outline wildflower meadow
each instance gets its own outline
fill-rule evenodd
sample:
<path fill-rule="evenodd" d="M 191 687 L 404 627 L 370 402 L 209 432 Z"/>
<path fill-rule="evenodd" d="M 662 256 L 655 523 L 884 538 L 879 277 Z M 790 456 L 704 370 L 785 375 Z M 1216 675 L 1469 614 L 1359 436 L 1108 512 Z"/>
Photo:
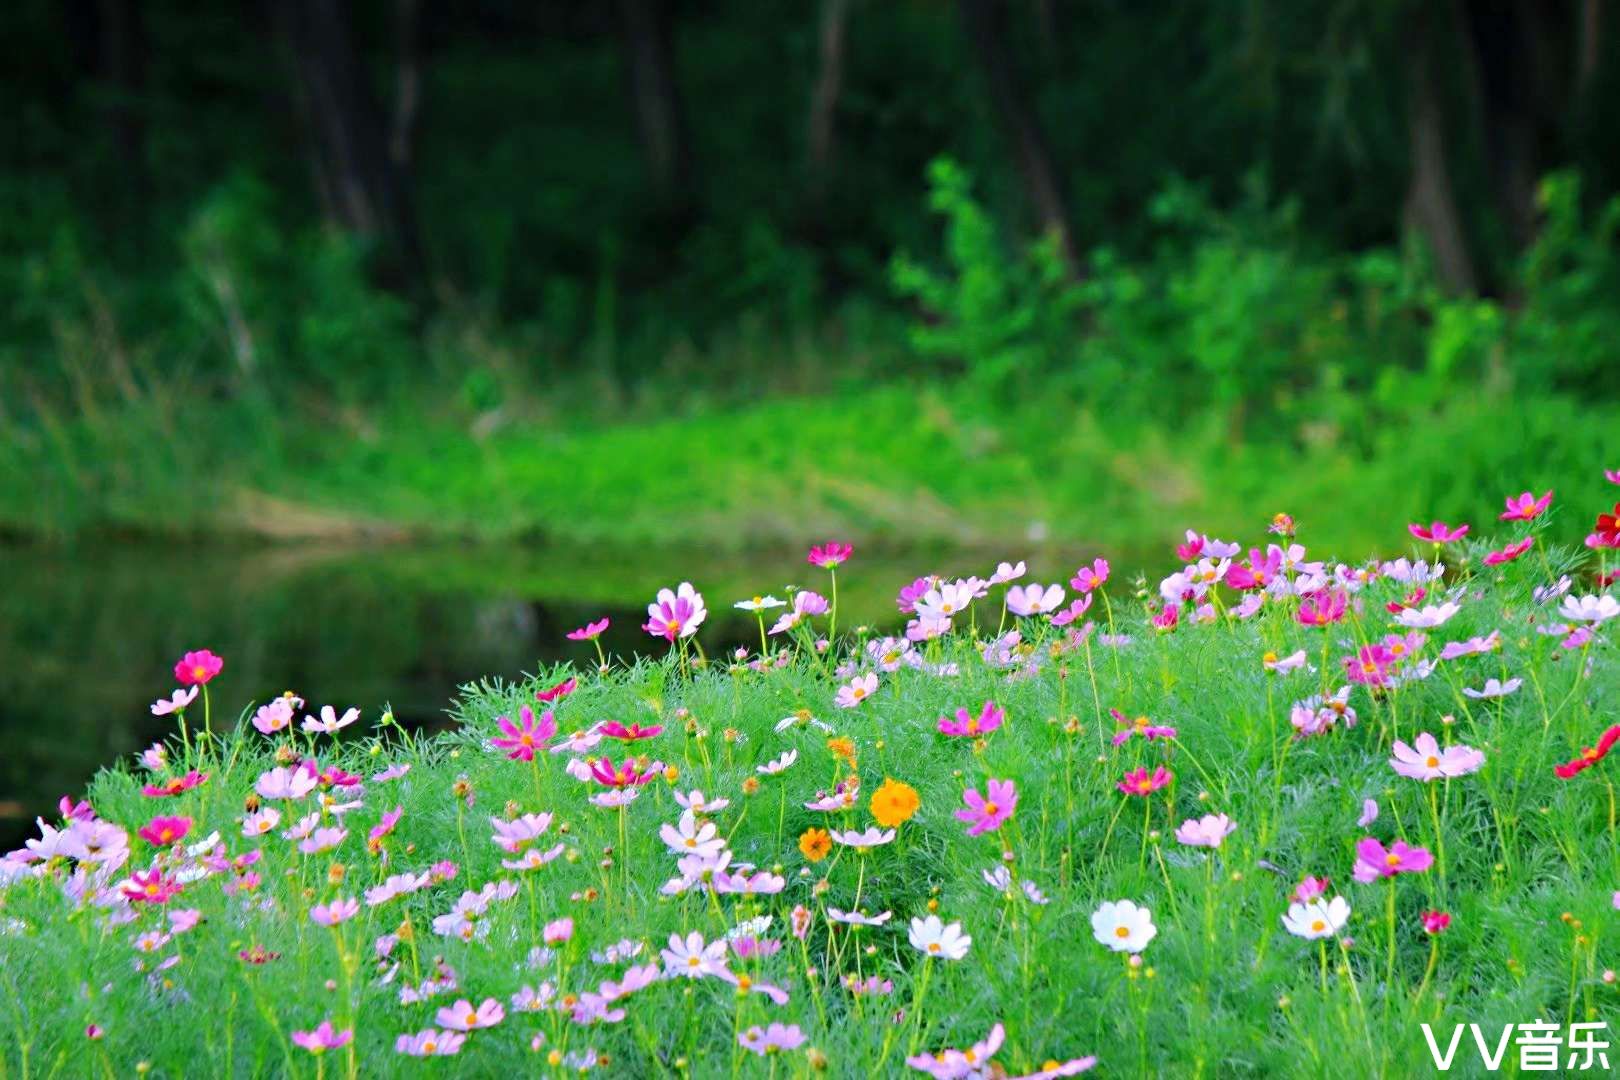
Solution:
<path fill-rule="evenodd" d="M 465 1075 L 1046 1077 L 1100 1075 L 1391 1077 L 1526 1071 L 1611 1072 L 1620 873 L 1612 746 L 1620 666 L 1611 647 L 1620 525 L 1596 479 L 1581 494 L 1511 494 L 1465 522 L 1390 523 L 1386 557 L 1344 563 L 1309 550 L 1309 517 L 1278 516 L 1240 544 L 1188 531 L 1170 576 L 1150 581 L 1100 557 L 1080 567 L 940 567 L 899 586 L 893 623 L 875 628 L 839 618 L 838 581 L 861 573 L 860 553 L 842 541 L 814 545 L 788 587 L 747 597 L 705 595 L 700 582 L 674 582 L 648 604 L 644 656 L 608 655 L 600 619 L 570 632 L 579 660 L 515 682 L 476 681 L 453 703 L 454 729 L 430 737 L 404 729 L 382 703 L 326 702 L 318 685 L 247 703 L 231 690 L 232 659 L 199 647 L 152 676 L 153 713 L 173 718 L 171 736 L 99 775 L 0 864 L 0 1077 Z M 704 647 L 710 606 L 736 606 L 758 623 L 758 641 L 743 649 Z"/>

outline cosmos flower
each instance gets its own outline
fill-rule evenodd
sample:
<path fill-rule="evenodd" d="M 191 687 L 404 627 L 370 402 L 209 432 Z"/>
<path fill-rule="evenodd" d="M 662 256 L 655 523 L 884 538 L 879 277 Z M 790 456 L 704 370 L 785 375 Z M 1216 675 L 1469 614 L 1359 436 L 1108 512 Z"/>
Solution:
<path fill-rule="evenodd" d="M 830 830 L 830 836 L 838 844 L 859 850 L 863 850 L 888 844 L 894 840 L 896 833 L 894 829 L 879 830 L 875 827 L 868 827 L 863 832 Z"/>
<path fill-rule="evenodd" d="M 1006 1073 L 991 1061 L 1004 1042 L 1004 1026 L 998 1022 L 992 1028 L 988 1036 L 965 1050 L 949 1048 L 930 1054 L 912 1055 L 905 1060 L 912 1068 L 929 1073 L 936 1080 L 969 1080 L 980 1077 L 1003 1077 Z"/>
<path fill-rule="evenodd" d="M 544 710 L 537 720 L 531 707 L 523 704 L 519 710 L 519 723 L 515 723 L 505 715 L 495 718 L 502 735 L 490 739 L 491 745 L 507 752 L 507 757 L 512 760 L 532 761 L 539 745 L 556 734 L 557 727 L 552 710 Z"/>
<path fill-rule="evenodd" d="M 996 830 L 1012 816 L 1018 801 L 1014 780 L 988 779 L 986 786 L 986 793 L 982 796 L 975 787 L 964 790 L 963 798 L 966 808 L 954 812 L 955 818 L 969 825 L 967 834 L 974 837 Z"/>
<path fill-rule="evenodd" d="M 1574 759 L 1566 763 L 1555 766 L 1555 775 L 1562 779 L 1570 779 L 1587 769 L 1601 762 L 1620 738 L 1620 725 L 1614 725 L 1607 729 L 1600 738 L 1596 746 L 1586 748 Z"/>
<path fill-rule="evenodd" d="M 1408 528 L 1411 535 L 1420 540 L 1438 545 L 1452 542 L 1460 539 L 1469 532 L 1470 526 L 1466 524 L 1454 528 L 1443 521 L 1437 520 L 1428 525 L 1417 523 L 1410 524 Z"/>
<path fill-rule="evenodd" d="M 644 727 L 634 722 L 628 725 L 612 720 L 599 723 L 597 730 L 604 736 L 627 742 L 631 742 L 656 737 L 664 730 L 660 724 Z"/>
<path fill-rule="evenodd" d="M 168 715 L 182 711 L 192 703 L 199 693 L 199 688 L 196 684 L 188 688 L 176 689 L 169 698 L 159 699 L 150 706 L 151 715 L 160 716 Z"/>
<path fill-rule="evenodd" d="M 674 592 L 667 588 L 659 590 L 655 602 L 648 605 L 648 622 L 642 627 L 649 635 L 662 637 L 671 642 L 692 636 L 698 631 L 707 614 L 702 597 L 689 582 L 682 582 Z"/>
<path fill-rule="evenodd" d="M 1505 499 L 1506 510 L 1498 517 L 1503 521 L 1531 521 L 1547 510 L 1554 494 L 1549 489 L 1537 500 L 1530 491 L 1526 491 L 1517 496 L 1510 496 Z"/>
<path fill-rule="evenodd" d="M 756 766 L 756 772 L 761 775 L 781 775 L 798 760 L 798 749 L 790 749 L 775 758 L 760 765 Z"/>
<path fill-rule="evenodd" d="M 966 956 L 972 941 L 971 937 L 963 933 L 960 922 L 944 923 L 937 915 L 931 914 L 925 917 L 915 917 L 911 920 L 908 938 L 912 946 L 928 957 L 959 961 Z"/>
<path fill-rule="evenodd" d="M 204 686 L 222 671 L 224 660 L 207 649 L 187 652 L 174 666 L 174 678 L 184 686 Z"/>
<path fill-rule="evenodd" d="M 1433 910 L 1422 912 L 1420 917 L 1424 932 L 1431 936 L 1437 936 L 1448 929 L 1452 921 L 1452 916 L 1448 913 L 1442 911 Z"/>
<path fill-rule="evenodd" d="M 726 967 L 727 945 L 724 939 L 706 944 L 702 934 L 693 930 L 684 937 L 673 933 L 669 936 L 668 946 L 661 950 L 665 974 L 669 978 L 682 977 L 690 979 L 697 979 L 707 976 L 720 976 L 724 973 L 730 974 Z"/>
<path fill-rule="evenodd" d="M 1070 581 L 1071 587 L 1082 593 L 1089 593 L 1107 582 L 1110 572 L 1110 566 L 1107 560 L 1099 557 L 1095 559 L 1091 567 L 1080 567 Z"/>
<path fill-rule="evenodd" d="M 1506 545 L 1504 548 L 1487 553 L 1483 558 L 1484 564 L 1494 566 L 1506 564 L 1517 559 L 1529 550 L 1535 544 L 1535 537 L 1531 536 L 1517 542 Z"/>
<path fill-rule="evenodd" d="M 655 768 L 650 766 L 644 772 L 639 768 L 634 758 L 627 757 L 616 768 L 610 759 L 605 758 L 592 761 L 589 767 L 589 775 L 597 782 L 607 787 L 622 788 L 643 785 L 655 779 L 661 771 L 661 766 Z"/>
<path fill-rule="evenodd" d="M 894 828 L 910 820 L 920 807 L 920 798 L 916 790 L 910 785 L 892 778 L 888 778 L 873 792 L 869 804 L 872 817 L 881 827 Z"/>
<path fill-rule="evenodd" d="M 1427 849 L 1411 846 L 1398 839 L 1387 850 L 1376 838 L 1366 837 L 1357 844 L 1357 855 L 1353 876 L 1357 882 L 1368 883 L 1382 877 L 1392 877 L 1400 873 L 1425 871 L 1433 864 L 1433 856 Z"/>
<path fill-rule="evenodd" d="M 1150 910 L 1126 898 L 1115 902 L 1104 902 L 1094 912 L 1091 917 L 1094 938 L 1113 952 L 1141 953 L 1158 933 L 1153 923 Z"/>
<path fill-rule="evenodd" d="M 1126 773 L 1117 786 L 1118 790 L 1128 795 L 1141 796 L 1145 797 L 1163 788 L 1173 779 L 1173 774 L 1162 765 L 1156 767 L 1151 774 L 1146 767 L 1139 767 Z"/>
<path fill-rule="evenodd" d="M 345 1046 L 353 1039 L 354 1033 L 352 1029 L 336 1031 L 330 1021 L 323 1019 L 317 1027 L 310 1031 L 292 1031 L 291 1036 L 292 1043 L 314 1054 L 320 1054 L 329 1049 L 336 1049 Z"/>
<path fill-rule="evenodd" d="M 1285 674 L 1305 666 L 1307 662 L 1307 653 L 1301 648 L 1294 653 L 1280 658 L 1273 652 L 1267 652 L 1262 658 L 1262 663 L 1265 670 L 1280 674 Z"/>
<path fill-rule="evenodd" d="M 1330 901 L 1322 899 L 1293 903 L 1282 918 L 1283 926 L 1293 935 L 1309 940 L 1319 939 L 1336 935 L 1347 923 L 1352 910 L 1349 904 L 1342 896 L 1336 896 Z"/>
<path fill-rule="evenodd" d="M 438 1009 L 435 1019 L 439 1026 L 454 1031 L 464 1032 L 496 1026 L 505 1016 L 505 1011 L 497 999 L 487 997 L 475 1008 L 468 999 L 460 999 L 452 1005 Z"/>
<path fill-rule="evenodd" d="M 150 797 L 172 797 L 177 796 L 198 786 L 207 780 L 209 774 L 199 772 L 194 769 L 179 777 L 171 777 L 157 784 L 146 784 L 141 788 L 143 795 Z"/>
<path fill-rule="evenodd" d="M 824 829 L 813 827 L 806 829 L 799 837 L 798 848 L 809 862 L 814 863 L 822 861 L 831 852 L 832 842 L 830 834 Z"/>
<path fill-rule="evenodd" d="M 1025 575 L 1027 567 L 1024 561 L 1021 560 L 1015 564 L 999 562 L 995 571 L 988 580 L 988 584 L 992 587 L 1020 579 Z"/>
<path fill-rule="evenodd" d="M 1236 826 L 1226 814 L 1207 814 L 1200 818 L 1185 820 L 1174 833 L 1177 841 L 1188 846 L 1201 846 L 1215 849 L 1220 847 L 1225 837 L 1235 830 Z"/>
<path fill-rule="evenodd" d="M 853 546 L 846 542 L 834 542 L 813 546 L 807 556 L 807 562 L 825 569 L 833 569 L 840 565 L 852 555 Z"/>
<path fill-rule="evenodd" d="M 334 926 L 355 916 L 359 912 L 360 906 L 358 899 L 339 897 L 325 904 L 319 904 L 312 906 L 309 913 L 312 921 L 325 926 Z"/>
<path fill-rule="evenodd" d="M 727 845 L 725 839 L 719 836 L 717 826 L 712 822 L 700 822 L 689 808 L 682 815 L 677 825 L 663 824 L 660 829 L 660 835 L 669 850 L 679 855 L 695 855 L 705 858 L 713 858 Z"/>
<path fill-rule="evenodd" d="M 844 685 L 840 686 L 835 696 L 834 704 L 842 708 L 853 708 L 859 705 L 877 690 L 879 680 L 875 672 L 861 676 L 857 676 Z"/>
<path fill-rule="evenodd" d="M 1505 682 L 1493 677 L 1488 679 L 1483 687 L 1477 690 L 1469 687 L 1463 689 L 1464 695 L 1476 699 L 1488 699 L 1507 696 L 1515 692 L 1522 684 L 1522 678 L 1510 678 Z"/>
<path fill-rule="evenodd" d="M 589 641 L 594 640 L 607 630 L 610 624 L 610 619 L 605 617 L 599 620 L 588 622 L 585 626 L 569 632 L 565 635 L 567 639 L 577 641 Z"/>
<path fill-rule="evenodd" d="M 1044 586 L 1032 584 L 1027 586 L 1013 586 L 1008 590 L 1006 600 L 1008 610 L 1015 615 L 1023 617 L 1051 613 L 1061 606 L 1065 593 L 1059 585 Z"/>
<path fill-rule="evenodd" d="M 319 781 L 318 774 L 312 764 L 306 762 L 292 767 L 278 766 L 260 775 L 255 783 L 254 789 L 261 798 L 273 800 L 295 800 L 304 798 L 317 788 Z"/>
<path fill-rule="evenodd" d="M 139 837 L 155 847 L 166 847 L 181 842 L 189 833 L 193 823 L 192 818 L 180 816 L 160 816 L 154 818 L 136 833 Z"/>
<path fill-rule="evenodd" d="M 1344 591 L 1324 589 L 1302 597 L 1297 616 L 1298 621 L 1303 625 L 1312 626 L 1324 626 L 1341 620 L 1347 608 L 1348 596 Z"/>
<path fill-rule="evenodd" d="M 440 1031 L 433 1028 L 426 1028 L 413 1035 L 405 1034 L 398 1036 L 395 1045 L 395 1052 L 415 1057 L 448 1056 L 458 1054 L 465 1042 L 466 1035 L 455 1031 Z"/>
<path fill-rule="evenodd" d="M 765 1029 L 755 1025 L 738 1035 L 738 1041 L 741 1046 L 758 1055 L 762 1056 L 781 1051 L 795 1050 L 806 1041 L 806 1036 L 796 1024 L 785 1025 L 772 1021 Z"/>
<path fill-rule="evenodd" d="M 986 701 L 976 716 L 966 708 L 957 708 L 954 721 L 943 716 L 938 719 L 938 729 L 943 735 L 975 737 L 990 733 L 1000 727 L 1005 719 L 1005 713 L 993 701 Z"/>
<path fill-rule="evenodd" d="M 1485 758 L 1482 752 L 1463 745 L 1455 745 L 1441 748 L 1433 735 L 1425 732 L 1415 738 L 1415 748 L 1398 739 L 1394 744 L 1390 765 L 1399 775 L 1425 781 L 1469 775 L 1483 766 Z"/>
<path fill-rule="evenodd" d="M 1447 601 L 1438 605 L 1430 605 L 1419 608 L 1406 607 L 1396 614 L 1394 621 L 1401 625 L 1409 628 L 1426 629 L 1437 627 L 1444 624 L 1460 610 L 1459 604 Z"/>
<path fill-rule="evenodd" d="M 537 701 L 543 704 L 549 704 L 565 698 L 573 693 L 578 687 L 578 679 L 571 676 L 565 678 L 549 687 L 535 691 L 534 695 Z"/>
<path fill-rule="evenodd" d="M 1559 615 L 1572 621 L 1600 624 L 1620 615 L 1620 604 L 1612 595 L 1602 594 L 1577 597 L 1571 596 L 1565 597 L 1559 608 Z"/>
<path fill-rule="evenodd" d="M 319 718 L 306 715 L 302 725 L 302 731 L 309 733 L 318 733 L 333 734 L 357 721 L 360 715 L 359 708 L 349 708 L 340 717 L 331 705 L 321 707 Z"/>

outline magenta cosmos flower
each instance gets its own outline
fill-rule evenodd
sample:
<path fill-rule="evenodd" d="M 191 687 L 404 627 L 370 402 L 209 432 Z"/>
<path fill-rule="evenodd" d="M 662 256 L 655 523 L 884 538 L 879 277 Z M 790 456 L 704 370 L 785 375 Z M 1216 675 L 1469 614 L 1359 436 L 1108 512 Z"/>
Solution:
<path fill-rule="evenodd" d="M 537 721 L 531 708 L 525 705 L 520 708 L 520 723 L 515 724 L 506 716 L 497 717 L 497 723 L 504 736 L 491 739 L 491 745 L 506 751 L 509 759 L 515 760 L 532 761 L 539 744 L 555 735 L 557 727 L 553 714 L 550 710 L 545 710 Z"/>
<path fill-rule="evenodd" d="M 824 545 L 813 546 L 807 556 L 807 562 L 822 568 L 831 569 L 840 565 L 852 555 L 853 545 L 846 542 L 829 542 Z"/>
<path fill-rule="evenodd" d="M 605 617 L 599 620 L 589 622 L 583 627 L 573 630 L 566 634 L 567 639 L 577 641 L 594 640 L 607 630 L 610 624 L 610 619 Z"/>
<path fill-rule="evenodd" d="M 180 842 L 189 833 L 193 823 L 191 818 L 180 816 L 160 816 L 154 818 L 136 833 L 139 837 L 155 847 L 164 847 Z"/>
<path fill-rule="evenodd" d="M 142 785 L 142 794 L 150 797 L 172 797 L 177 796 L 196 787 L 207 780 L 209 774 L 191 770 L 182 776 L 168 778 L 157 784 Z"/>
<path fill-rule="evenodd" d="M 223 659 L 206 649 L 186 652 L 174 667 L 175 679 L 184 686 L 205 685 L 223 669 Z"/>
<path fill-rule="evenodd" d="M 975 788 L 965 790 L 963 797 L 967 809 L 955 811 L 955 818 L 969 824 L 968 836 L 977 836 L 997 829 L 1012 816 L 1017 804 L 1017 793 L 1013 780 L 990 779 L 987 783 L 985 796 L 981 796 Z"/>
<path fill-rule="evenodd" d="M 605 786 L 619 788 L 643 785 L 654 779 L 660 771 L 660 767 L 650 767 L 643 772 L 638 769 L 635 759 L 627 757 L 616 767 L 611 760 L 605 758 L 592 761 L 590 765 L 590 774 L 599 783 Z"/>
<path fill-rule="evenodd" d="M 1080 567 L 1070 581 L 1070 586 L 1082 593 L 1088 593 L 1106 583 L 1109 577 L 1110 566 L 1107 560 L 1100 558 L 1095 559 L 1091 567 Z"/>
<path fill-rule="evenodd" d="M 352 1040 L 354 1033 L 351 1028 L 340 1032 L 336 1031 L 329 1020 L 323 1020 L 313 1031 L 294 1031 L 291 1035 L 292 1042 L 314 1054 L 319 1054 L 329 1049 L 336 1049 L 345 1046 Z"/>
<path fill-rule="evenodd" d="M 542 703 L 548 704 L 566 697 L 575 691 L 579 685 L 575 677 L 568 677 L 549 687 L 535 692 L 535 699 Z"/>
<path fill-rule="evenodd" d="M 969 736 L 974 737 L 994 731 L 1001 726 L 1006 714 L 991 701 L 986 701 L 978 715 L 974 715 L 965 708 L 957 708 L 954 720 L 941 716 L 938 721 L 938 728 L 941 733 L 950 736 Z"/>
<path fill-rule="evenodd" d="M 1365 837 L 1357 844 L 1357 855 L 1353 875 L 1355 881 L 1362 883 L 1369 883 L 1382 877 L 1392 877 L 1400 873 L 1425 871 L 1433 864 L 1433 855 L 1424 848 L 1410 846 L 1403 841 L 1397 839 L 1388 850 L 1375 838 Z"/>
<path fill-rule="evenodd" d="M 1308 626 L 1323 626 L 1339 621 L 1344 616 L 1348 601 L 1348 594 L 1341 590 L 1324 589 L 1310 594 L 1302 598 L 1297 616 L 1298 622 Z"/>
<path fill-rule="evenodd" d="M 1547 511 L 1554 493 L 1550 489 L 1537 500 L 1528 490 L 1517 496 L 1510 496 L 1505 499 L 1506 510 L 1498 517 L 1503 521 L 1519 520 L 1530 521 Z"/>
<path fill-rule="evenodd" d="M 1462 745 L 1453 745 L 1442 749 L 1433 735 L 1425 732 L 1418 735 L 1414 747 L 1398 740 L 1394 744 L 1390 765 L 1399 775 L 1424 781 L 1468 775 L 1478 770 L 1484 764 L 1485 756 L 1481 751 Z"/>
<path fill-rule="evenodd" d="M 1161 765 L 1150 774 L 1146 767 L 1139 767 L 1126 773 L 1123 778 L 1117 785 L 1118 790 L 1129 795 L 1147 796 L 1166 786 L 1173 778 L 1173 773 Z"/>
<path fill-rule="evenodd" d="M 615 721 L 607 721 L 600 724 L 598 729 L 604 736 L 629 742 L 652 738 L 661 733 L 664 728 L 660 725 L 645 727 L 633 722 L 628 725 Z"/>
<path fill-rule="evenodd" d="M 1436 544 L 1445 544 L 1462 538 L 1469 532 L 1470 526 L 1465 524 L 1454 528 L 1443 521 L 1436 520 L 1428 525 L 1413 523 L 1408 526 L 1410 534 L 1420 540 Z"/>
<path fill-rule="evenodd" d="M 1148 740 L 1177 737 L 1177 728 L 1155 724 L 1145 715 L 1132 719 L 1116 708 L 1110 708 L 1109 713 L 1122 728 L 1113 736 L 1112 742 L 1114 746 L 1121 746 L 1134 736 L 1140 736 Z"/>
<path fill-rule="evenodd" d="M 1522 541 L 1507 545 L 1502 549 L 1489 552 L 1483 558 L 1483 562 L 1487 565 L 1501 565 L 1514 561 L 1530 549 L 1535 544 L 1535 536 L 1525 537 Z"/>
<path fill-rule="evenodd" d="M 660 590 L 654 603 L 647 605 L 649 620 L 642 628 L 653 636 L 663 637 L 671 642 L 694 635 L 708 614 L 702 597 L 689 582 L 682 582 L 674 592 L 667 588 Z"/>

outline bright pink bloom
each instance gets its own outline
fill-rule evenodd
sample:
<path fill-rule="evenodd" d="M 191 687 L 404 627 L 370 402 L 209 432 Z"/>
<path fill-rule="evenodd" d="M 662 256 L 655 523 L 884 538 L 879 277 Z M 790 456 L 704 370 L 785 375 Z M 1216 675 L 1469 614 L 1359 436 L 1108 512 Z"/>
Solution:
<path fill-rule="evenodd" d="M 1067 607 L 1052 616 L 1051 621 L 1054 626 L 1060 627 L 1067 626 L 1075 622 L 1085 615 L 1093 603 L 1093 594 L 1087 594 L 1075 600 Z"/>
<path fill-rule="evenodd" d="M 1506 509 L 1498 518 L 1503 521 L 1517 520 L 1528 521 L 1538 517 L 1548 509 L 1554 492 L 1549 490 L 1537 500 L 1528 490 L 1517 496 L 1507 497 L 1505 501 Z"/>
<path fill-rule="evenodd" d="M 577 678 L 569 677 L 548 688 L 536 691 L 535 696 L 539 702 L 548 704 L 568 696 L 576 690 L 578 685 Z"/>
<path fill-rule="evenodd" d="M 1070 586 L 1082 593 L 1089 593 L 1107 582 L 1110 572 L 1110 565 L 1107 560 L 1099 557 L 1095 559 L 1091 567 L 1080 567 L 1070 581 Z"/>
<path fill-rule="evenodd" d="M 1302 598 L 1297 617 L 1301 624 L 1309 626 L 1324 626 L 1342 619 L 1347 608 L 1348 594 L 1341 590 L 1331 590 L 1325 589 L 1309 594 Z"/>
<path fill-rule="evenodd" d="M 497 717 L 498 726 L 505 736 L 491 738 L 491 745 L 507 751 L 509 759 L 515 760 L 532 761 L 535 753 L 540 744 L 555 735 L 557 728 L 553 713 L 549 710 L 544 711 L 537 722 L 532 709 L 526 705 L 520 708 L 520 724 L 515 724 L 506 716 Z"/>
<path fill-rule="evenodd" d="M 140 838 L 157 847 L 167 846 L 180 842 L 190 831 L 192 824 L 192 818 L 180 816 L 160 816 L 154 818 L 145 826 L 140 829 L 137 834 Z"/>
<path fill-rule="evenodd" d="M 196 787 L 208 779 L 208 774 L 192 770 L 180 777 L 172 777 L 164 780 L 160 783 L 143 785 L 142 793 L 149 797 L 173 797 Z"/>
<path fill-rule="evenodd" d="M 128 879 L 121 884 L 120 890 L 124 896 L 133 902 L 160 905 L 166 904 L 181 891 L 182 887 L 179 882 L 165 877 L 160 869 L 156 868 L 144 871 L 134 871 Z"/>
<path fill-rule="evenodd" d="M 1006 714 L 991 701 L 986 701 L 978 715 L 974 715 L 965 708 L 957 708 L 954 721 L 943 716 L 938 719 L 938 728 L 941 733 L 950 736 L 967 736 L 976 737 L 993 731 L 1001 726 Z"/>
<path fill-rule="evenodd" d="M 341 1032 L 336 1031 L 329 1020 L 323 1020 L 313 1031 L 292 1031 L 291 1038 L 293 1043 L 313 1054 L 320 1054 L 327 1050 L 340 1048 L 348 1044 L 353 1038 L 354 1033 L 352 1029 L 347 1029 Z"/>
<path fill-rule="evenodd" d="M 1420 540 L 1436 544 L 1444 544 L 1460 539 L 1469 532 L 1470 526 L 1466 524 L 1453 528 L 1444 522 L 1436 520 L 1429 525 L 1414 522 L 1408 526 L 1410 534 Z"/>
<path fill-rule="evenodd" d="M 542 937 L 547 946 L 555 946 L 567 942 L 574 934 L 574 922 L 572 918 L 564 917 L 546 924 L 542 931 Z"/>
<path fill-rule="evenodd" d="M 459 1000 L 453 1005 L 440 1008 L 436 1015 L 436 1021 L 443 1028 L 462 1032 L 495 1026 L 505 1017 L 505 1010 L 495 998 L 487 998 L 476 1008 L 466 999 Z"/>
<path fill-rule="evenodd" d="M 1163 788 L 1173 779 L 1173 774 L 1161 764 L 1150 774 L 1146 767 L 1139 767 L 1126 773 L 1123 778 L 1116 786 L 1123 793 L 1144 797 Z"/>
<path fill-rule="evenodd" d="M 223 666 L 223 659 L 208 650 L 188 651 L 174 666 L 175 679 L 184 686 L 205 685 L 221 671 Z"/>
<path fill-rule="evenodd" d="M 629 742 L 656 737 L 664 728 L 660 725 L 645 727 L 633 722 L 629 726 L 616 721 L 608 721 L 599 725 L 598 730 L 605 736 Z"/>
<path fill-rule="evenodd" d="M 635 759 L 627 757 L 616 768 L 610 759 L 605 758 L 593 760 L 590 765 L 591 776 L 601 784 L 608 787 L 621 788 L 643 785 L 654 779 L 661 769 L 649 767 L 644 773 L 638 770 Z"/>
<path fill-rule="evenodd" d="M 1223 581 L 1230 587 L 1242 591 L 1263 590 L 1282 569 L 1284 551 L 1276 545 L 1270 545 L 1263 558 L 1259 548 L 1250 549 L 1248 564 L 1235 562 L 1228 567 Z"/>
<path fill-rule="evenodd" d="M 1153 724 L 1147 716 L 1139 716 L 1134 719 L 1129 718 L 1117 708 L 1110 708 L 1110 714 L 1122 728 L 1113 737 L 1113 746 L 1121 746 L 1132 737 L 1138 735 L 1149 740 L 1167 738 L 1174 739 L 1178 731 L 1173 727 Z"/>
<path fill-rule="evenodd" d="M 1357 844 L 1357 855 L 1353 875 L 1355 880 L 1362 883 L 1368 883 L 1382 877 L 1392 877 L 1400 873 L 1425 871 L 1433 864 L 1433 855 L 1424 848 L 1410 846 L 1401 840 L 1397 840 L 1387 849 L 1375 838 L 1365 837 Z"/>
<path fill-rule="evenodd" d="M 854 546 L 845 542 L 829 542 L 824 545 L 811 547 L 807 557 L 808 562 L 822 568 L 832 569 L 846 561 L 852 554 Z"/>
<path fill-rule="evenodd" d="M 567 639 L 578 641 L 594 640 L 607 630 L 610 624 L 610 618 L 603 618 L 599 620 L 588 622 L 584 627 L 571 631 L 566 635 Z"/>
<path fill-rule="evenodd" d="M 1440 911 L 1426 911 L 1421 914 L 1421 919 L 1424 931 L 1431 936 L 1437 935 L 1448 929 L 1453 917 L 1448 913 Z"/>
<path fill-rule="evenodd" d="M 682 582 L 677 590 L 661 589 L 656 598 L 647 608 L 649 619 L 642 627 L 649 635 L 662 637 L 671 642 L 694 635 L 708 614 L 702 597 L 689 582 Z"/>
<path fill-rule="evenodd" d="M 909 614 L 914 613 L 916 602 L 924 596 L 936 583 L 936 577 L 919 577 L 901 589 L 897 597 L 897 607 L 903 613 Z"/>
<path fill-rule="evenodd" d="M 1017 803 L 1017 796 L 1014 781 L 991 779 L 987 782 L 985 795 L 981 796 L 977 789 L 969 788 L 963 794 L 966 809 L 955 811 L 955 818 L 969 824 L 968 835 L 975 836 L 998 829 L 1013 813 Z"/>
<path fill-rule="evenodd" d="M 1174 602 L 1165 605 L 1162 611 L 1152 617 L 1151 622 L 1156 629 L 1166 632 L 1175 630 L 1179 624 L 1180 606 Z"/>
<path fill-rule="evenodd" d="M 1529 550 L 1535 542 L 1535 536 L 1530 536 L 1516 543 L 1510 544 L 1500 550 L 1490 552 L 1484 556 L 1483 561 L 1486 565 L 1501 565 L 1515 560 Z"/>
<path fill-rule="evenodd" d="M 1300 903 L 1307 904 L 1316 899 L 1325 895 L 1331 884 L 1331 879 L 1306 876 L 1296 887 L 1291 896 Z"/>
<path fill-rule="evenodd" d="M 1390 670 L 1398 659 L 1384 644 L 1372 643 L 1360 647 L 1354 656 L 1346 657 L 1342 661 L 1348 678 L 1351 682 L 1374 686 L 1386 685 Z"/>

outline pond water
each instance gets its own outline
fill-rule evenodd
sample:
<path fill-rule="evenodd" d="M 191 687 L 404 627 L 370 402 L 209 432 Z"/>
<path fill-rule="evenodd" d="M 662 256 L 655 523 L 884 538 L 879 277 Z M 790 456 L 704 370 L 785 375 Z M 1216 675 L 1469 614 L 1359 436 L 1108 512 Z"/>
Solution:
<path fill-rule="evenodd" d="M 0 811 L 0 851 L 18 845 L 37 814 L 52 814 L 59 795 L 80 794 L 95 771 L 173 731 L 172 719 L 151 716 L 149 703 L 173 690 L 172 664 L 187 649 L 209 648 L 225 658 L 226 668 L 213 685 L 216 725 L 244 705 L 292 688 L 314 705 L 359 706 L 370 720 L 388 703 L 404 724 L 440 726 L 459 687 L 487 676 L 515 679 L 551 660 L 595 658 L 589 645 L 566 641 L 566 632 L 602 615 L 613 619 L 603 644 L 612 655 L 650 652 L 658 645 L 638 629 L 654 592 L 687 577 L 705 594 L 711 613 L 701 636 L 708 653 L 758 641 L 757 624 L 730 604 L 764 589 L 782 595 L 787 583 L 824 590 L 826 574 L 804 563 L 802 552 L 746 559 L 715 552 L 626 553 L 502 547 L 378 548 L 270 547 L 241 550 L 127 543 L 63 549 L 0 547 Z M 900 585 L 926 571 L 990 573 L 985 556 L 938 552 L 878 554 L 865 551 L 840 576 L 841 622 L 899 627 L 893 597 Z M 1049 580 L 1065 580 L 1079 556 L 1048 551 L 1030 563 Z"/>

